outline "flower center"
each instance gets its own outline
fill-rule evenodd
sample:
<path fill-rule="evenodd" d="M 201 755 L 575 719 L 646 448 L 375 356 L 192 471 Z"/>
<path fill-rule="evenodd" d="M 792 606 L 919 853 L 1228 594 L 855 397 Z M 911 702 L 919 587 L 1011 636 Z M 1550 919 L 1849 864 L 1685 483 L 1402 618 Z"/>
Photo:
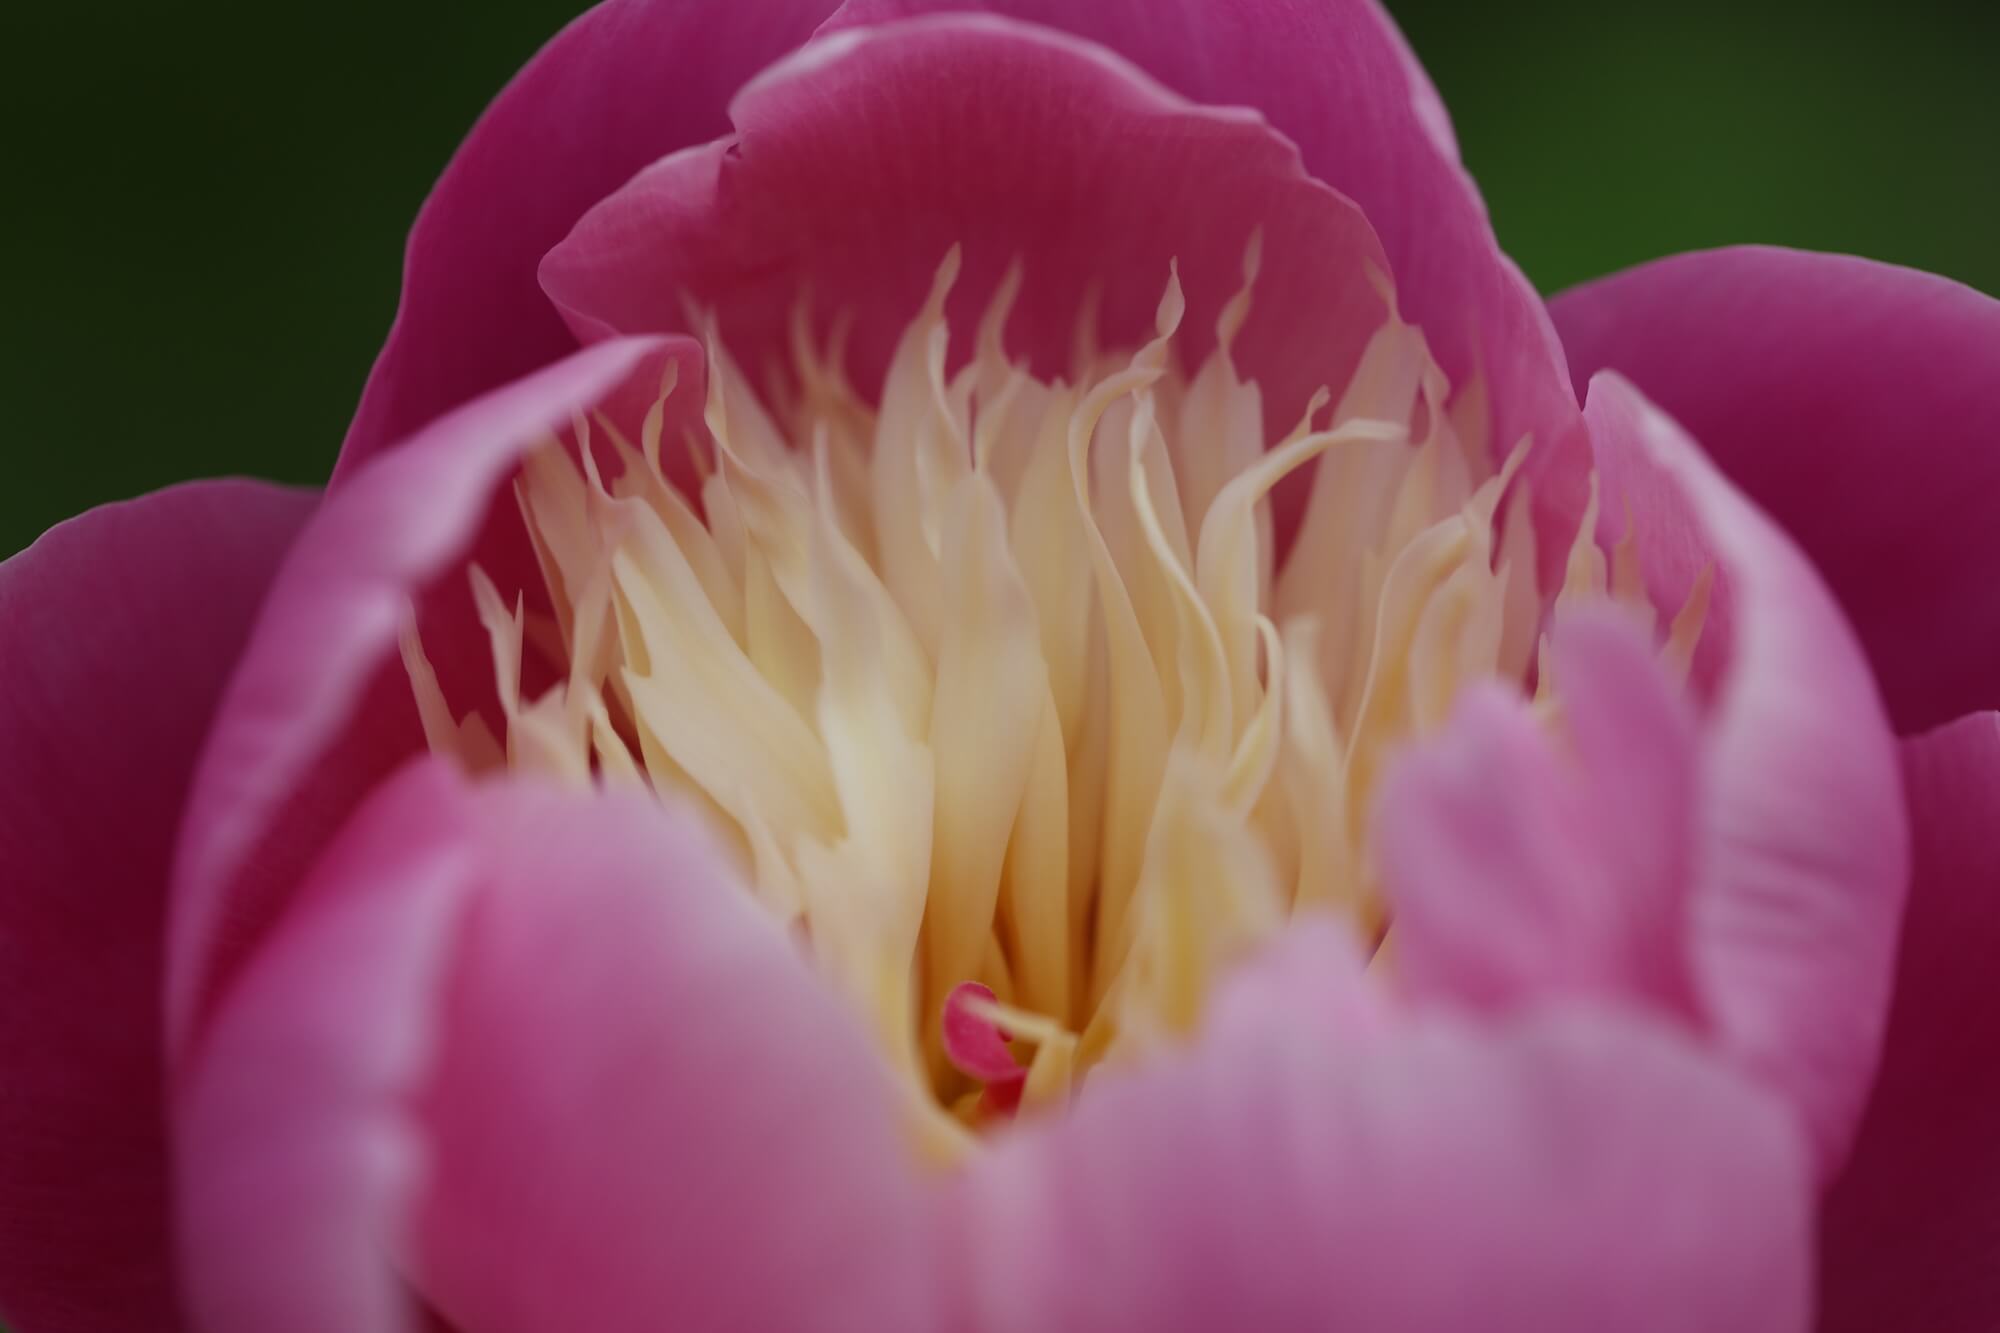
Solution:
<path fill-rule="evenodd" d="M 1174 356 L 1183 303 L 1177 277 L 1168 279 L 1152 341 L 1124 356 L 1099 351 L 1083 318 L 1071 378 L 1043 381 L 1007 357 L 1002 336 L 1019 273 L 995 294 L 965 367 L 948 375 L 945 300 L 959 267 L 954 251 L 900 342 L 875 408 L 848 387 L 838 344 L 822 348 L 797 321 L 791 383 L 760 400 L 711 331 L 705 418 L 712 446 L 661 439 L 670 377 L 634 443 L 601 418 L 529 458 L 516 489 L 555 612 L 531 618 L 475 567 L 472 590 L 493 645 L 505 746 L 474 716 L 454 722 L 413 632 L 403 646 L 431 744 L 476 768 L 504 764 L 572 781 L 640 784 L 702 812 L 737 857 L 756 899 L 789 927 L 878 1034 L 932 1142 L 963 1140 L 961 1125 L 1065 1102 L 1095 1065 L 1136 1055 L 1195 1026 L 1216 976 L 1296 912 L 1337 911 L 1377 943 L 1390 926 L 1372 877 L 1367 810 L 1386 754 L 1440 721 L 1471 678 L 1528 679 L 1540 625 L 1532 531 L 1509 467 L 1494 469 L 1478 385 L 1452 389 L 1383 284 L 1384 320 L 1336 402 L 1324 389 L 1281 443 L 1267 451 L 1261 397 L 1230 360 L 1257 273 L 1253 241 L 1241 289 L 1218 318 L 1216 348 L 1190 376 Z M 1592 542 L 1593 512 L 1571 553 L 1570 592 L 1635 587 L 1627 559 L 1611 574 Z M 1282 478 L 1320 460 L 1281 568 L 1271 494 Z M 694 448 L 700 493 L 685 496 L 663 475 L 662 449 Z M 559 680 L 532 700 L 522 693 L 523 656 L 533 651 Z M 1673 637 L 1690 648 L 1699 607 Z"/>

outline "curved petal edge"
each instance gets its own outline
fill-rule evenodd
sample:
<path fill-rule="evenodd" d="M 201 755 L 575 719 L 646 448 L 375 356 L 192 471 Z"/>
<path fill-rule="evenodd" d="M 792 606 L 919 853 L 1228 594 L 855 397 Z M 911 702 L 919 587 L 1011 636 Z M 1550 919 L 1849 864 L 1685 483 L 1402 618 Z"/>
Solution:
<path fill-rule="evenodd" d="M 1659 514 L 1684 513 L 1695 530 L 1680 534 L 1688 549 L 1708 551 L 1729 594 L 1729 652 L 1703 724 L 1701 859 L 1690 909 L 1694 981 L 1710 1022 L 1732 1053 L 1786 1095 L 1811 1126 L 1823 1175 L 1839 1166 L 1873 1076 L 1887 1010 L 1896 936 L 1909 875 L 1908 833 L 1892 733 L 1861 649 L 1840 610 L 1804 555 L 1722 475 L 1688 436 L 1623 378 L 1608 371 L 1592 379 L 1585 413 L 1600 468 L 1617 471 L 1636 495 L 1645 487 L 1667 490 Z"/>
<path fill-rule="evenodd" d="M 242 480 L 191 483 L 94 510 L 63 524 L 0 566 L 0 757 L 0 987 L 0 1079 L 0 1311 L 20 1329 L 108 1333 L 181 1326 L 169 1240 L 160 999 L 168 869 L 179 816 L 201 740 L 272 574 L 315 500 L 311 494 Z"/>

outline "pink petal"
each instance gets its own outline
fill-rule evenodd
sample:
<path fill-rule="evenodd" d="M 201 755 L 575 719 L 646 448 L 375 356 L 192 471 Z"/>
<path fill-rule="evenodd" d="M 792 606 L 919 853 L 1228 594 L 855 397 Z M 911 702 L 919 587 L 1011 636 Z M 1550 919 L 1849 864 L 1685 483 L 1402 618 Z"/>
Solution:
<path fill-rule="evenodd" d="M 1369 1329 L 1372 1333 L 1459 1333 L 1463 1330 L 1780 1333 L 1804 1327 L 1810 1242 L 1808 1168 L 1796 1128 L 1777 1103 L 1650 1024 L 1572 1009 L 1494 1026 L 1431 1016 L 1381 1032 L 1323 1004 L 1346 951 L 1328 947 L 1332 927 L 1305 927 L 1281 948 L 1300 955 L 1226 1000 L 1194 1051 L 1136 1069 L 1101 1072 L 1068 1120 L 1027 1125 L 971 1165 L 951 1202 L 950 1220 L 974 1305 L 967 1326 L 1031 1330 Z"/>
<path fill-rule="evenodd" d="M 1423 327 L 1446 370 L 1459 385 L 1481 371 L 1491 388 L 1496 439 L 1503 450 L 1525 433 L 1551 443 L 1576 429 L 1576 400 L 1564 382 L 1562 355 L 1540 298 L 1496 243 L 1477 189 L 1462 165 L 1443 103 L 1392 21 L 1375 0 L 1238 0 L 1234 3 L 1170 4 L 1137 0 L 848 0 L 827 28 L 877 23 L 942 9 L 987 11 L 1069 32 L 1118 53 L 1175 92 L 1200 104 L 1253 107 L 1300 149 L 1306 171 L 1359 204 L 1379 235 L 1394 269 L 1407 316 Z"/>
<path fill-rule="evenodd" d="M 457 152 L 416 221 L 408 243 L 401 308 L 365 391 L 335 474 L 343 484 L 360 463 L 458 405 L 567 354 L 576 345 L 538 287 L 535 265 L 588 208 L 658 156 L 725 132 L 727 101 L 749 76 L 806 38 L 835 0 L 608 0 L 568 25 L 501 93 Z"/>
<path fill-rule="evenodd" d="M 455 1327 L 480 1331 L 689 1327 L 920 1327 L 928 1281 L 916 1181 L 883 1066 L 863 1035 L 687 821 L 646 798 L 578 794 L 512 781 L 475 788 L 428 759 L 387 784 L 329 849 L 302 895 L 222 1005 L 200 1052 L 180 1118 L 187 1266 L 196 1310 L 214 1333 L 370 1333 L 407 1328 L 417 1295 Z"/>
<path fill-rule="evenodd" d="M 161 1095 L 160 979 L 168 858 L 198 744 L 276 564 L 313 505 L 313 496 L 249 481 L 194 483 L 91 511 L 54 529 L 0 567 L 0 758 L 0 1123 L 0 1310 L 21 1329 L 112 1333 L 180 1327 L 170 1263 Z"/>
<path fill-rule="evenodd" d="M 926 1310 L 936 1273 L 920 1205 L 918 1159 L 882 1057 L 854 1020 L 690 824 L 641 799 L 582 801 L 523 788 L 480 798 L 481 854 L 490 883 L 471 916 L 447 1006 L 449 1037 L 422 1104 L 433 1160 L 421 1216 L 419 1271 L 434 1304 L 460 1327 L 487 1333 L 685 1328 L 918 1330 L 936 1325 Z"/>
<path fill-rule="evenodd" d="M 337 490 L 306 530 L 274 584 L 266 610 L 223 703 L 195 779 L 176 865 L 167 983 L 170 1043 L 177 1052 L 333 832 L 373 786 L 422 745 L 410 688 L 395 649 L 398 628 L 413 600 L 462 563 L 487 517 L 495 491 L 511 474 L 521 454 L 579 410 L 602 401 L 663 349 L 655 342 L 633 340 L 587 351 L 455 412 Z M 463 584 L 454 580 L 438 600 L 461 617 L 440 636 L 441 649 L 478 642 Z M 478 675 L 467 656 L 446 688 Z M 499 521 L 522 545 L 517 517 L 508 512 Z"/>
<path fill-rule="evenodd" d="M 1383 877 L 1395 907 L 1394 946 L 1398 975 L 1418 995 L 1444 995 L 1493 1009 L 1560 992 L 1629 997 L 1695 1017 L 1687 972 L 1687 911 L 1695 843 L 1698 751 L 1689 710 L 1657 662 L 1651 642 L 1625 619 L 1604 610 L 1567 615 L 1555 628 L 1551 658 L 1563 705 L 1562 741 L 1515 695 L 1496 687 L 1467 695 L 1442 735 L 1410 753 L 1391 771 L 1375 809 Z"/>
<path fill-rule="evenodd" d="M 406 1106 L 441 1040 L 440 999 L 479 863 L 477 824 L 443 763 L 427 760 L 381 786 L 313 868 L 288 915 L 229 994 L 180 1070 L 175 1122 L 183 1273 L 195 1322 L 208 1333 L 399 1333 L 412 1327 L 407 1297 L 392 1265 L 423 1163 Z"/>
<path fill-rule="evenodd" d="M 1683 564 L 1711 557 L 1729 591 L 1730 651 L 1704 726 L 1701 875 L 1692 901 L 1694 982 L 1713 1026 L 1738 1057 L 1791 1099 L 1811 1126 L 1823 1172 L 1839 1165 L 1873 1074 L 1887 1007 L 1895 936 L 1908 877 L 1908 844 L 1893 739 L 1855 636 L 1804 556 L 1720 474 L 1686 435 L 1618 375 L 1605 371 L 1592 380 L 1585 413 L 1600 466 L 1619 478 L 1636 511 L 1649 512 L 1660 536 L 1675 513 L 1686 513 L 1694 527 L 1677 534 Z"/>
<path fill-rule="evenodd" d="M 1866 1333 L 1903 1327 L 1933 1333 L 1980 1333 L 2000 1326 L 2000 1038 L 2000 839 L 2000 713 L 1973 715 L 1903 745 L 1903 772 L 1912 816 L 1915 868 L 1881 1073 L 1849 1163 L 1828 1194 L 1822 1218 L 1821 1304 L 1823 1333 Z"/>
<path fill-rule="evenodd" d="M 1579 384 L 1605 365 L 1626 373 L 1688 428 L 1735 483 L 1766 509 L 1810 555 L 1858 629 L 1899 731 L 1918 730 L 2000 702 L 2000 582 L 1993 579 L 1995 514 L 2000 504 L 2000 302 L 1940 277 L 1847 257 L 1747 248 L 1673 257 L 1566 293 L 1553 306 Z"/>
<path fill-rule="evenodd" d="M 1264 228 L 1264 281 L 1238 347 L 1245 370 L 1263 383 L 1269 424 L 1283 431 L 1318 384 L 1342 385 L 1385 310 L 1367 275 L 1387 263 L 1368 223 L 1350 202 L 1304 175 L 1296 150 L 1249 110 L 1197 107 L 1100 47 L 1045 29 L 991 17 L 930 17 L 828 38 L 763 73 L 731 103 L 735 136 L 664 159 L 591 212 L 542 265 L 544 286 L 582 337 L 681 327 L 683 293 L 717 305 L 733 350 L 756 373 L 783 344 L 795 300 L 808 289 L 820 318 L 853 311 L 852 370 L 871 393 L 903 328 L 919 309 L 941 258 L 962 242 L 966 267 L 950 308 L 967 332 L 1010 261 L 1024 258 L 1026 281 L 1009 329 L 1045 374 L 1065 373 L 1082 297 L 1102 279 L 1104 327 L 1114 343 L 1148 332 L 1174 257 L 1188 297 L 1186 352 L 1202 356 L 1218 310 L 1240 284 L 1245 246 L 1254 228 Z"/>

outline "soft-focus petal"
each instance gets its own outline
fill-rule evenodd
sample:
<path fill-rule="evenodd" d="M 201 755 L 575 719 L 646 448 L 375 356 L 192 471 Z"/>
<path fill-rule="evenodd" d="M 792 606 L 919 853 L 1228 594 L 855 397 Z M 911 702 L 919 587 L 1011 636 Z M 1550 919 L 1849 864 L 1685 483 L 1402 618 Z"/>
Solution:
<path fill-rule="evenodd" d="M 1668 258 L 1585 286 L 1558 298 L 1552 306 L 1579 386 L 1606 366 L 1626 374 L 1688 429 L 1733 481 L 1776 519 L 1815 562 L 1859 631 L 1897 727 L 1906 734 L 2000 702 L 2000 539 L 2000 302 L 1944 278 L 1859 259 L 1747 247 Z"/>
<path fill-rule="evenodd" d="M 1912 817 L 1914 873 L 1881 1072 L 1847 1168 L 1829 1193 L 1822 1217 L 1821 1324 L 1826 1333 L 1866 1333 L 1902 1327 L 1932 1333 L 1982 1333 L 2000 1326 L 2000 969 L 2000 714 L 1985 712 L 1903 744 L 1903 771 Z"/>
<path fill-rule="evenodd" d="M 456 406 L 569 353 L 575 344 L 536 283 L 536 265 L 585 211 L 642 167 L 674 149 L 709 140 L 727 129 L 726 105 L 742 82 L 806 38 L 835 0 L 609 0 L 576 19 L 509 84 L 476 125 L 427 200 L 408 241 L 401 307 L 348 434 L 335 477 L 343 483 L 360 463 Z"/>
<path fill-rule="evenodd" d="M 600 1333 L 682 1328 L 919 1330 L 934 1326 L 923 1305 L 935 1278 L 919 1201 L 918 1160 L 881 1053 L 690 822 L 636 796 L 585 800 L 523 789 L 482 797 L 478 812 L 489 885 L 468 921 L 447 1007 L 447 1037 L 422 1112 L 434 1159 L 421 1216 L 419 1272 L 433 1304 L 460 1327 L 486 1333 L 574 1328 Z"/>
<path fill-rule="evenodd" d="M 1561 992 L 1630 997 L 1692 1014 L 1686 964 L 1686 910 L 1693 862 L 1698 754 L 1691 717 L 1642 632 L 1614 611 L 1567 614 L 1556 626 L 1549 655 L 1563 708 L 1559 739 L 1526 702 L 1496 686 L 1467 695 L 1442 735 L 1414 750 L 1392 770 L 1377 802 L 1378 840 L 1385 886 L 1396 909 L 1393 944 L 1398 974 L 1418 995 L 1446 995 L 1491 1008 Z"/>
<path fill-rule="evenodd" d="M 277 562 L 314 503 L 311 495 L 255 482 L 194 483 L 92 511 L 54 529 L 0 569 L 0 916 L 0 1308 L 20 1333 L 167 1330 L 178 1326 L 167 1235 L 167 1181 L 161 1099 L 160 991 L 167 876 L 175 829 L 201 738 Z"/>
<path fill-rule="evenodd" d="M 1228 4 L 1175 0 L 847 0 L 828 28 L 876 23 L 937 10 L 984 10 L 1074 33 L 1118 53 L 1182 96 L 1207 105 L 1253 107 L 1300 149 L 1307 172 L 1358 203 L 1380 236 L 1395 272 L 1406 315 L 1423 329 L 1456 385 L 1482 373 L 1490 388 L 1498 447 L 1504 450 L 1525 433 L 1551 443 L 1575 429 L 1576 402 L 1564 381 L 1562 354 L 1539 296 L 1498 248 L 1476 187 L 1461 165 L 1447 114 L 1436 92 L 1387 14 L 1374 0 L 1242 0 Z"/>
<path fill-rule="evenodd" d="M 495 1333 L 510 1329 L 706 1327 L 919 1327 L 928 1279 L 916 1182 L 881 1059 L 688 821 L 650 801 L 503 782 L 480 788 L 426 759 L 386 786 L 330 848 L 288 916 L 224 1003 L 201 1048 L 181 1116 L 185 1240 L 194 1308 L 214 1333 L 372 1333 L 404 1327 L 411 1290 L 457 1327 Z"/>
<path fill-rule="evenodd" d="M 1729 651 L 1705 720 L 1700 822 L 1703 840 L 1690 924 L 1695 989 L 1724 1044 L 1792 1100 L 1811 1125 L 1823 1172 L 1839 1165 L 1875 1068 L 1887 1005 L 1897 926 L 1908 879 L 1908 843 L 1893 738 L 1859 645 L 1831 596 L 1801 552 L 1721 475 L 1688 436 L 1618 375 L 1606 371 L 1592 380 L 1586 410 L 1594 451 L 1636 514 L 1650 514 L 1656 538 L 1678 537 L 1682 564 L 1711 558 L 1729 595 Z M 1666 525 L 1683 513 L 1694 527 L 1673 535 Z"/>
<path fill-rule="evenodd" d="M 1369 1329 L 1372 1333 L 1724 1331 L 1775 1333 L 1802 1328 L 1807 1297 L 1810 1183 L 1801 1138 L 1779 1104 L 1661 1029 L 1579 1010 L 1484 1027 L 1425 1017 L 1380 1030 L 1375 1020 L 1326 1006 L 1342 989 L 1328 978 L 1344 964 L 1332 926 L 1304 927 L 1278 947 L 1302 957 L 1259 961 L 1203 1032 L 1198 1049 L 1137 1070 L 1100 1073 L 1069 1119 L 1023 1130 L 972 1164 L 952 1199 L 954 1235 L 981 1327 L 999 1330 Z"/>
<path fill-rule="evenodd" d="M 418 594 L 466 557 L 501 485 L 527 448 L 622 385 L 661 346 L 653 341 L 607 343 L 454 412 L 336 491 L 306 530 L 279 575 L 240 669 L 221 706 L 195 779 L 176 861 L 167 981 L 170 1042 L 176 1050 L 190 1037 L 203 1009 L 277 912 L 321 848 L 369 789 L 424 744 L 408 682 L 395 650 L 398 629 Z M 483 645 L 467 616 L 463 639 Z M 465 606 L 462 585 L 449 589 L 453 605 Z"/>
<path fill-rule="evenodd" d="M 330 847 L 300 890 L 298 910 L 274 931 L 179 1072 L 175 1125 L 180 1243 L 190 1311 L 204 1333 L 399 1333 L 409 1327 L 404 1287 L 391 1266 L 423 1163 L 406 1108 L 440 1040 L 440 1011 L 454 944 L 481 863 L 477 829 L 442 762 L 425 762 L 382 787 Z"/>
<path fill-rule="evenodd" d="M 1261 226 L 1265 274 L 1235 350 L 1247 374 L 1260 380 L 1271 428 L 1285 430 L 1316 386 L 1343 384 L 1386 312 L 1368 274 L 1387 268 L 1379 243 L 1355 205 L 1304 175 L 1296 150 L 1252 112 L 1192 105 L 1107 51 L 1049 29 L 983 16 L 940 16 L 836 35 L 765 72 L 731 103 L 736 135 L 661 161 L 590 213 L 543 264 L 544 286 L 585 338 L 684 327 L 683 296 L 716 305 L 733 352 L 755 373 L 783 350 L 795 301 L 808 292 L 822 323 L 851 312 L 850 367 L 870 394 L 948 248 L 962 243 L 965 267 L 950 309 L 968 333 L 1010 262 L 1024 260 L 1025 280 L 1009 327 L 1015 344 L 1046 375 L 1066 373 L 1083 298 L 1100 282 L 1106 339 L 1126 343 L 1149 333 L 1171 261 L 1177 257 L 1188 305 L 1186 353 L 1192 365 L 1206 352 L 1217 312 L 1239 286 L 1247 241 Z"/>

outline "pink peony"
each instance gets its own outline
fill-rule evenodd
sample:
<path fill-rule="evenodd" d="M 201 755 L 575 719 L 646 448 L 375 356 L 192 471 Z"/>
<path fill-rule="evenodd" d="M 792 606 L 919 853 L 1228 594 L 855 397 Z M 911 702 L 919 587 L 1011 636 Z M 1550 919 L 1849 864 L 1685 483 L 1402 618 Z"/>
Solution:
<path fill-rule="evenodd" d="M 0 569 L 0 970 L 0 1307 L 19 1333 L 184 1328 L 243 1333 L 695 1328 L 1592 1330 L 1986 1329 L 2000 1319 L 2000 1003 L 1989 970 L 2000 931 L 2000 597 L 1979 549 L 2000 491 L 2000 305 L 1942 280 L 1854 260 L 1756 249 L 1679 257 L 1541 303 L 1497 249 L 1437 98 L 1387 18 L 1368 1 L 991 0 L 965 13 L 919 0 L 610 0 L 565 30 L 499 98 L 448 169 L 411 236 L 403 305 L 323 499 L 238 481 L 189 485 L 76 518 Z"/>

